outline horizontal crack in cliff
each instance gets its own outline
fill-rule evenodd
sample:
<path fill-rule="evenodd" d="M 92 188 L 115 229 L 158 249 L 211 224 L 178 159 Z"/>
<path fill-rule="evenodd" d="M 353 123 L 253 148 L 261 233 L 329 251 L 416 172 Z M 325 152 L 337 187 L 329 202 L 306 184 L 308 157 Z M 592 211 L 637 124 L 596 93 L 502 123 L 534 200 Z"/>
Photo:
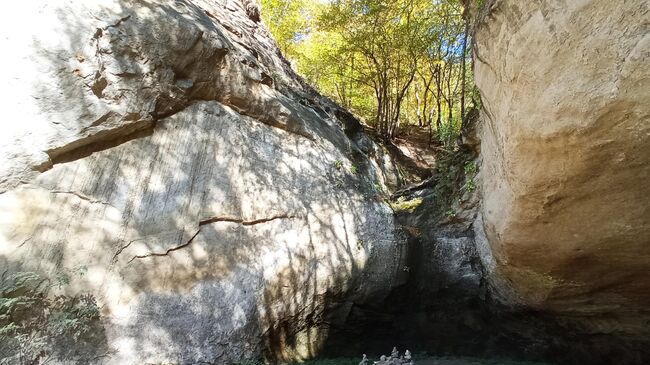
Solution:
<path fill-rule="evenodd" d="M 251 220 L 245 220 L 240 218 L 225 216 L 217 216 L 208 218 L 200 221 L 199 223 L 199 227 L 212 223 L 223 222 L 228 222 L 237 223 L 245 226 L 249 226 L 266 223 L 272 221 L 280 219 L 292 219 L 297 217 L 295 216 L 286 214 L 282 214 L 269 217 Z M 168 249 L 164 252 L 152 252 L 147 254 L 134 256 L 127 262 L 130 263 L 137 259 L 152 257 L 168 256 L 171 252 L 179 250 L 189 246 L 200 232 L 200 227 L 195 234 L 185 243 Z M 117 257 L 134 242 L 138 239 L 127 242 L 127 244 L 119 248 L 113 256 L 112 261 L 113 263 L 117 261 Z"/>
<path fill-rule="evenodd" d="M 170 253 L 184 248 L 189 246 L 195 238 L 200 232 L 200 228 L 186 243 L 168 249 L 163 253 L 158 253 L 154 252 L 143 255 L 137 255 L 131 258 L 128 262 L 129 264 L 136 259 L 140 259 L 145 258 L 159 256 L 166 256 Z M 115 257 L 124 249 L 130 245 L 134 241 L 132 241 L 116 253 Z"/>
<path fill-rule="evenodd" d="M 108 206 L 112 206 L 110 203 L 99 200 L 96 200 L 79 193 L 72 191 L 68 191 L 54 190 L 49 192 L 52 194 L 66 194 L 73 195 L 77 197 L 82 200 L 87 201 L 94 204 L 100 204 Z"/>
<path fill-rule="evenodd" d="M 274 220 L 281 219 L 292 219 L 296 218 L 296 216 L 284 214 L 269 217 L 252 220 L 246 220 L 239 218 L 224 216 L 225 217 L 217 216 L 208 218 L 200 221 L 199 226 L 220 222 L 228 222 L 237 223 L 246 226 L 250 226 L 258 224 L 266 223 Z"/>

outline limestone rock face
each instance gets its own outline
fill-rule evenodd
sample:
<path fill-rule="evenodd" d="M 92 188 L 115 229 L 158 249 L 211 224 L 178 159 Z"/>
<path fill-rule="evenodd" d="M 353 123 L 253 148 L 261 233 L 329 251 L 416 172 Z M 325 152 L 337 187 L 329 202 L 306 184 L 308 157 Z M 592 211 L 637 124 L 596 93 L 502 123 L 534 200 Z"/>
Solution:
<path fill-rule="evenodd" d="M 491 10 L 476 29 L 475 71 L 484 106 L 481 150 L 482 158 L 483 192 L 482 219 L 477 222 L 478 231 L 485 229 L 485 241 L 481 232 L 477 237 L 484 264 L 491 276 L 493 288 L 503 302 L 524 305 L 573 317 L 591 318 L 601 334 L 617 330 L 648 335 L 648 327 L 638 316 L 646 314 L 650 304 L 650 184 L 650 66 L 650 4 L 643 0 L 616 2 L 602 0 L 582 1 L 504 1 L 490 1 Z"/>
<path fill-rule="evenodd" d="M 0 263 L 3 269 L 51 273 L 85 265 L 88 274 L 72 282 L 71 289 L 95 294 L 103 311 L 107 351 L 93 361 L 111 364 L 174 363 L 234 363 L 263 354 L 275 359 L 300 359 L 314 354 L 327 337 L 329 313 L 344 313 L 345 303 L 379 300 L 388 294 L 400 267 L 400 244 L 390 208 L 377 197 L 385 158 L 352 117 L 306 86 L 294 74 L 247 1 L 232 0 L 156 1 L 102 0 L 13 2 L 0 16 L 0 47 L 13 52 L 4 54 L 0 77 L 5 116 L 0 145 Z"/>

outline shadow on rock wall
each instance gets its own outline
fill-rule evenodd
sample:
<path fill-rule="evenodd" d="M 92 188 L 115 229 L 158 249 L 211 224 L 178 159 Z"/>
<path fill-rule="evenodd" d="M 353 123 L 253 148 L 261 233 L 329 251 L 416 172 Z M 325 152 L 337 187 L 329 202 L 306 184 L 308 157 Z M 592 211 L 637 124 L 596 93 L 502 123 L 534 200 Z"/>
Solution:
<path fill-rule="evenodd" d="M 402 259 L 390 209 L 378 201 L 377 180 L 366 159 L 345 135 L 339 121 L 319 107 L 307 107 L 278 90 L 298 87 L 293 75 L 287 73 L 268 32 L 246 17 L 240 2 L 156 2 L 106 1 L 77 4 L 51 3 L 36 13 L 56 30 L 56 40 L 39 31 L 32 43 L 36 69 L 40 69 L 40 81 L 33 84 L 36 107 L 32 112 L 39 124 L 34 133 L 48 136 L 35 141 L 48 158 L 26 165 L 24 171 L 40 170 L 8 176 L 9 190 L 0 195 L 3 264 L 14 270 L 31 270 L 45 274 L 82 264 L 88 267 L 88 274 L 69 289 L 96 292 L 104 318 L 109 348 L 106 363 L 177 362 L 236 362 L 265 354 L 270 359 L 305 358 L 316 355 L 327 337 L 331 314 L 350 306 L 345 303 L 379 300 L 387 295 Z M 352 168 L 361 159 L 365 169 L 356 174 Z"/>

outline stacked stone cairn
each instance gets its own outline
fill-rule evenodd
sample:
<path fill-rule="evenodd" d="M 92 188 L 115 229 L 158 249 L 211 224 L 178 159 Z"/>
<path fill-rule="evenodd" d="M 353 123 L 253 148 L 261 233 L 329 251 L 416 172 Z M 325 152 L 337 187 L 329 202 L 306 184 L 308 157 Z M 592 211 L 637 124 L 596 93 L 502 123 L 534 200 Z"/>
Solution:
<path fill-rule="evenodd" d="M 396 347 L 394 346 L 390 356 L 388 357 L 385 355 L 381 355 L 379 361 L 372 362 L 373 365 L 415 365 L 412 359 L 412 356 L 409 350 L 406 350 L 404 354 L 401 357 Z M 370 365 L 370 361 L 368 359 L 366 354 L 363 354 L 363 358 L 359 365 Z"/>

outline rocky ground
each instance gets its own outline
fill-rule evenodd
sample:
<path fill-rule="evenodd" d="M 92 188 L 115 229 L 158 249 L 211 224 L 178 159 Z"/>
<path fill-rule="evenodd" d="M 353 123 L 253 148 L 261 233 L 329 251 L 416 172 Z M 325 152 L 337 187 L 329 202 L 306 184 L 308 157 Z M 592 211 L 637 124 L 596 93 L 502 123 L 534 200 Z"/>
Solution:
<path fill-rule="evenodd" d="M 420 365 L 551 365 L 550 363 L 528 362 L 515 361 L 503 359 L 486 359 L 467 357 L 424 357 L 415 361 L 415 364 Z M 339 358 L 337 359 L 326 359 L 316 360 L 304 363 L 306 365 L 356 365 L 359 361 L 358 359 L 344 358 Z"/>

